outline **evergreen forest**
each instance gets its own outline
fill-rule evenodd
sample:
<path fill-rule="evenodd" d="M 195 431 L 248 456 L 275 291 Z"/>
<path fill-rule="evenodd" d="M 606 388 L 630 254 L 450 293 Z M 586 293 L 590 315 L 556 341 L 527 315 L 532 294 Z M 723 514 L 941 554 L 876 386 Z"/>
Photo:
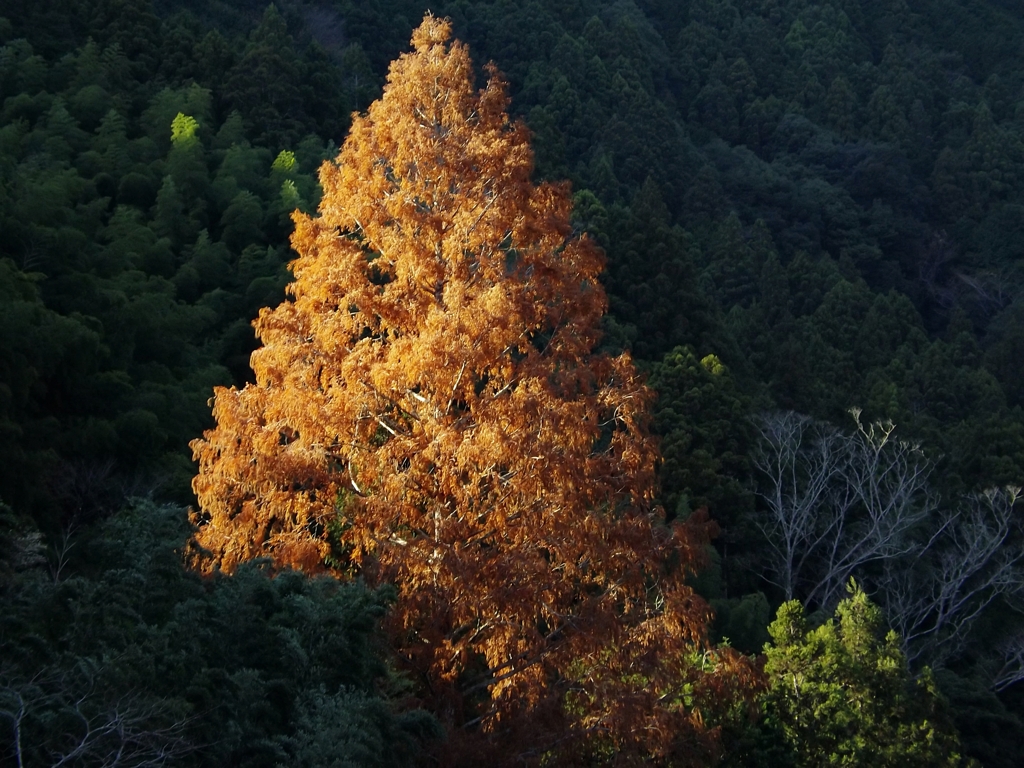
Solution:
<path fill-rule="evenodd" d="M 4 765 L 325 767 L 423 765 L 1024 766 L 1024 378 L 1017 366 L 1024 357 L 1024 13 L 1012 0 L 275 0 L 0 0 L 0 760 Z M 679 557 L 645 564 L 637 595 L 676 568 L 692 644 L 644 650 L 679 672 L 675 689 L 641 664 L 613 667 L 625 635 L 558 668 L 558 700 L 535 702 L 526 691 L 492 723 L 481 714 L 502 689 L 501 665 L 466 650 L 461 671 L 430 678 L 406 649 L 436 642 L 400 623 L 410 590 L 352 553 L 345 510 L 364 496 L 349 459 L 350 488 L 323 500 L 337 517 L 303 529 L 322 544 L 315 567 L 251 555 L 197 568 L 211 539 L 198 473 L 213 461 L 214 410 L 224 393 L 264 387 L 256 353 L 276 307 L 302 302 L 294 289 L 320 203 L 335 191 L 326 170 L 388 87 L 388 71 L 429 11 L 469 47 L 478 90 L 500 71 L 511 117 L 528 128 L 536 189 L 571 193 L 571 235 L 587 234 L 604 266 L 597 279 L 607 296 L 594 356 L 614 361 L 615 417 L 648 387 L 653 476 L 628 463 L 665 538 L 680 542 Z M 544 306 L 592 300 L 585 275 L 576 294 L 538 268 L 552 288 Z M 646 708 L 656 740 L 630 739 L 630 708 Z M 466 412 L 487 381 L 457 399 L 459 368 L 443 414 Z M 379 419 L 367 440 L 383 451 L 401 423 Z M 556 334 L 536 332 L 515 365 L 545 352 Z M 621 693 L 648 687 L 674 719 L 656 720 L 648 700 Z M 508 275 L 516 272 L 517 250 L 495 241 Z M 572 633 L 543 624 L 556 649 Z M 551 525 L 572 540 L 573 517 Z M 570 607 L 590 606 L 586 584 Z M 606 627 L 595 613 L 586 632 Z"/>

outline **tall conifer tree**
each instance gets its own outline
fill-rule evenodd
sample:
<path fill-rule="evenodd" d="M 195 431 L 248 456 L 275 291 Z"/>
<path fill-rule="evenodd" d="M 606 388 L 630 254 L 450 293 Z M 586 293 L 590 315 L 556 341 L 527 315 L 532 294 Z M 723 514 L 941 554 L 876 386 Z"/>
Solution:
<path fill-rule="evenodd" d="M 747 668 L 737 655 L 704 655 L 709 608 L 682 580 L 700 561 L 708 530 L 699 515 L 687 526 L 664 527 L 651 504 L 656 453 L 647 427 L 650 395 L 628 358 L 594 354 L 606 298 L 598 279 L 603 260 L 593 243 L 571 229 L 568 186 L 531 183 L 533 164 L 526 128 L 508 118 L 505 85 L 492 68 L 486 89 L 475 91 L 467 49 L 449 41 L 449 24 L 429 17 L 413 35 L 414 51 L 393 63 L 383 97 L 355 121 L 339 157 L 320 170 L 324 193 L 318 217 L 295 214 L 292 300 L 261 314 L 255 325 L 263 346 L 252 357 L 255 385 L 215 391 L 216 427 L 192 445 L 201 469 L 193 484 L 201 505 L 197 539 L 214 563 L 227 570 L 250 558 L 268 556 L 280 565 L 316 571 L 328 564 L 398 585 L 400 598 L 389 622 L 398 651 L 451 726 L 479 723 L 472 731 L 511 758 L 560 741 L 560 755 L 585 743 L 631 754 L 683 751 L 695 764 L 705 760 L 715 741 L 705 720 L 717 702 L 735 701 L 722 686 L 745 686 Z"/>

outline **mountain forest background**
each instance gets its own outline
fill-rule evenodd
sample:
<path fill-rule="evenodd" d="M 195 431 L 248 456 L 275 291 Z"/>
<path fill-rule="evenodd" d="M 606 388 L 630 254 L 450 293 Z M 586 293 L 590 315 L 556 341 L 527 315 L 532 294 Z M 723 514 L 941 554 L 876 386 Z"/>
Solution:
<path fill-rule="evenodd" d="M 187 444 L 211 426 L 211 388 L 250 382 L 254 316 L 285 299 L 292 210 L 316 211 L 319 164 L 336 155 L 354 112 L 367 109 L 426 9 L 449 19 L 479 65 L 492 60 L 508 79 L 512 110 L 532 131 L 537 179 L 572 181 L 575 221 L 607 254 L 605 349 L 630 350 L 658 395 L 653 420 L 662 451 L 659 500 L 672 520 L 705 506 L 722 531 L 695 586 L 716 610 L 714 637 L 748 654 L 762 652 L 775 611 L 788 598 L 802 601 L 813 626 L 830 616 L 849 576 L 855 576 L 899 635 L 912 674 L 933 675 L 966 754 L 986 766 L 1024 765 L 1024 530 L 1012 487 L 1024 481 L 1024 19 L 1015 0 L 458 0 L 427 5 L 417 0 L 210 0 L 2 0 L 0 8 L 0 723 L 0 745 L 30 744 L 28 766 L 75 750 L 77 723 L 119 724 L 143 756 L 158 750 L 180 765 L 393 765 L 416 760 L 423 744 L 439 738 L 436 719 L 415 707 L 415 687 L 380 653 L 376 626 L 393 593 L 248 564 L 231 577 L 201 578 L 183 566 L 194 465 Z M 848 509 L 863 524 L 873 504 L 856 473 L 884 479 L 875 490 L 903 515 L 864 550 L 835 533 L 780 520 L 772 497 Z M 772 483 L 773 460 L 814 479 L 827 444 L 836 463 L 817 502 L 807 487 Z M 822 536 L 851 556 L 828 561 L 811 542 Z M 753 766 L 749 733 L 728 743 Z M 778 542 L 797 541 L 787 560 Z"/>

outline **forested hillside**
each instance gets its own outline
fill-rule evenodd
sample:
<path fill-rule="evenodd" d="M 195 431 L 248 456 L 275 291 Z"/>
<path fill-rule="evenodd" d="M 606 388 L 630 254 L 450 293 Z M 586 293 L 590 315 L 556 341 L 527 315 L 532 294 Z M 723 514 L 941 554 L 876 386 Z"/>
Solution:
<path fill-rule="evenodd" d="M 557 2 L 264 0 L 0 0 L 0 728 L 0 745 L 25 765 L 105 765 L 119 739 L 132 745 L 134 765 L 161 759 L 184 765 L 384 765 L 461 759 L 451 713 L 383 640 L 381 620 L 404 593 L 341 573 L 311 578 L 258 560 L 229 575 L 200 576 L 185 566 L 195 465 L 188 444 L 214 426 L 209 402 L 215 387 L 251 384 L 257 313 L 286 301 L 294 210 L 314 215 L 323 195 L 316 171 L 339 152 L 353 119 L 380 97 L 388 70 L 427 11 L 450 20 L 454 35 L 469 46 L 482 88 L 490 60 L 507 79 L 511 113 L 530 128 L 536 182 L 570 180 L 575 232 L 587 232 L 605 255 L 602 355 L 628 351 L 656 394 L 651 416 L 660 447 L 656 496 L 669 525 L 701 520 L 703 507 L 720 529 L 690 584 L 715 612 L 709 642 L 753 656 L 766 650 L 764 681 L 737 696 L 735 712 L 706 715 L 717 745 L 705 757 L 736 765 L 945 764 L 1021 765 L 1024 710 L 1024 519 L 1015 487 L 1024 482 L 1024 17 L 1012 0 L 568 0 Z M 843 719 L 871 709 L 862 743 L 844 737 Z M 796 669 L 814 690 L 802 698 L 776 683 Z M 870 746 L 893 740 L 929 747 L 881 757 Z M 514 757 L 539 763 L 562 755 L 539 745 Z M 816 695 L 815 728 L 797 727 Z M 597 746 L 585 759 L 614 761 Z"/>

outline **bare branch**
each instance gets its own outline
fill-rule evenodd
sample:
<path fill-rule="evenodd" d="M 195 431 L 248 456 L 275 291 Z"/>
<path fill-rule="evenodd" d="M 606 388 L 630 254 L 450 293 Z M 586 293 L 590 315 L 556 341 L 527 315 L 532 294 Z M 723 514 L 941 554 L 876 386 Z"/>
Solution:
<path fill-rule="evenodd" d="M 33 732 L 38 737 L 41 724 L 45 728 L 46 742 L 31 745 L 48 755 L 51 768 L 80 764 L 96 765 L 100 768 L 153 768 L 170 764 L 192 751 L 194 747 L 185 737 L 188 720 L 173 716 L 163 701 L 146 701 L 136 695 L 126 695 L 113 702 L 105 702 L 95 686 L 97 669 L 84 659 L 74 670 L 47 670 L 27 680 L 0 679 L 0 720 L 9 720 L 13 733 L 14 754 L 18 768 L 23 768 L 30 756 L 24 750 L 24 738 Z M 62 724 L 59 730 L 53 727 L 57 723 Z"/>
<path fill-rule="evenodd" d="M 909 660 L 925 657 L 931 665 L 938 665 L 963 651 L 974 623 L 981 613 L 1001 595 L 1024 589 L 1024 545 L 1012 534 L 1019 525 L 1012 514 L 1020 489 L 1009 487 L 966 496 L 956 509 L 941 516 L 939 524 L 912 564 L 894 564 L 887 568 L 880 582 L 885 598 L 884 603 L 891 625 L 902 634 Z"/>
<path fill-rule="evenodd" d="M 1004 662 L 1003 666 L 996 674 L 993 680 L 993 690 L 1001 691 L 1015 684 L 1024 680 L 1024 632 L 1021 632 L 1002 646 L 1001 650 Z"/>
<path fill-rule="evenodd" d="M 918 547 L 909 533 L 936 508 L 927 486 L 931 465 L 916 446 L 894 439 L 892 423 L 860 424 L 858 411 L 853 413 L 859 430 L 851 436 L 792 412 L 763 415 L 755 425 L 761 437 L 753 462 L 763 477 L 761 497 L 767 508 L 758 524 L 770 544 L 773 581 L 782 588 L 787 599 L 800 598 L 810 605 L 830 609 L 841 598 L 848 579 L 869 563 L 906 555 Z"/>

